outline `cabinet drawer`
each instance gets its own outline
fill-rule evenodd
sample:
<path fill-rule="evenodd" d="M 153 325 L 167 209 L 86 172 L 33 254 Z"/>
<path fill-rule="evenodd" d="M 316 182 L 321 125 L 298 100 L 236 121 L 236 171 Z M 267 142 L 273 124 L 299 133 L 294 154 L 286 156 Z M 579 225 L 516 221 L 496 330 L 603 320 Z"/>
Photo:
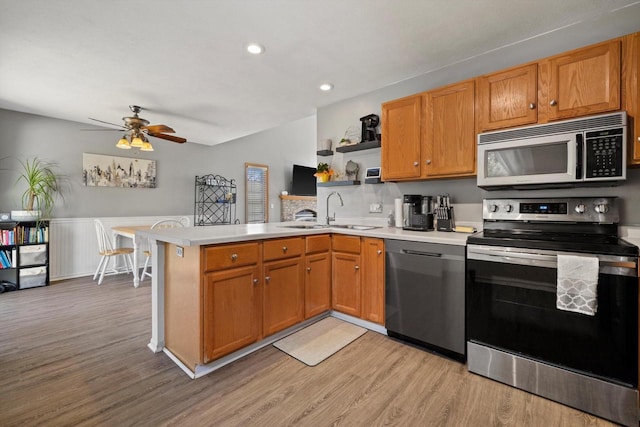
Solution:
<path fill-rule="evenodd" d="M 304 251 L 304 242 L 303 237 L 297 237 L 295 238 L 277 239 L 264 241 L 263 246 L 264 253 L 263 256 L 263 260 L 267 261 L 292 257 L 301 255 Z"/>
<path fill-rule="evenodd" d="M 208 247 L 204 248 L 204 271 L 211 271 L 234 267 L 249 265 L 258 263 L 260 256 L 259 243 L 253 242 L 251 243 L 227 245 Z"/>
<path fill-rule="evenodd" d="M 325 252 L 330 250 L 331 246 L 331 240 L 330 235 L 326 234 L 327 235 L 307 236 L 306 239 L 306 253 L 308 254 L 318 252 Z"/>
<path fill-rule="evenodd" d="M 332 250 L 337 252 L 360 253 L 360 238 L 355 236 L 350 236 L 333 234 L 332 239 Z"/>

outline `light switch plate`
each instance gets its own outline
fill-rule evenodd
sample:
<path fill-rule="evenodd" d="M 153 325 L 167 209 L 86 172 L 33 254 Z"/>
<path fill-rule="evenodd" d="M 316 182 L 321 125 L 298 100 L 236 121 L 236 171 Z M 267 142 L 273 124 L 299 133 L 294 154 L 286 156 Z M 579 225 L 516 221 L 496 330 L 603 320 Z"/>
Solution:
<path fill-rule="evenodd" d="M 371 203 L 369 207 L 369 213 L 382 213 L 383 209 L 383 208 L 381 203 Z"/>
<path fill-rule="evenodd" d="M 176 246 L 176 255 L 179 257 L 183 257 L 184 255 L 184 248 L 180 246 Z"/>

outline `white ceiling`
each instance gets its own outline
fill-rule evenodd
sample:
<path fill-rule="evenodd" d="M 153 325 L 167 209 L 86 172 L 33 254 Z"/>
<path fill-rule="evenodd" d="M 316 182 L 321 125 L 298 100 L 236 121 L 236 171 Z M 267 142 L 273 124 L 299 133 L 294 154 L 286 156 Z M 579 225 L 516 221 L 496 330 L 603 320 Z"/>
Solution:
<path fill-rule="evenodd" d="M 635 0 L 217 0 L 76 0 L 54 1 L 32 0 L 0 0 L 0 108 L 93 124 L 89 117 L 120 124 L 122 116 L 130 116 L 129 104 L 143 106 L 142 116 L 154 124 L 165 124 L 174 128 L 177 134 L 195 143 L 214 145 L 315 114 L 315 109 L 398 82 L 562 27 L 584 21 L 639 2 Z M 244 51 L 248 42 L 258 42 L 266 47 L 266 53 L 256 57 Z M 318 85 L 329 81 L 336 87 L 330 92 L 319 92 Z"/>

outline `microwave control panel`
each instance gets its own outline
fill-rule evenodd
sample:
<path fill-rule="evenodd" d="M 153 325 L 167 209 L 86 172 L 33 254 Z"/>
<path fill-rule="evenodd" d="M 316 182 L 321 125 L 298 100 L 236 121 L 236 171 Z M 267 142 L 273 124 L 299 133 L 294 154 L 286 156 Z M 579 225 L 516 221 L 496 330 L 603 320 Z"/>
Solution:
<path fill-rule="evenodd" d="M 592 179 L 618 177 L 622 177 L 624 168 L 622 163 L 625 161 L 624 144 L 624 135 L 623 128 L 618 128 L 591 132 L 586 132 L 585 145 L 585 179 Z"/>

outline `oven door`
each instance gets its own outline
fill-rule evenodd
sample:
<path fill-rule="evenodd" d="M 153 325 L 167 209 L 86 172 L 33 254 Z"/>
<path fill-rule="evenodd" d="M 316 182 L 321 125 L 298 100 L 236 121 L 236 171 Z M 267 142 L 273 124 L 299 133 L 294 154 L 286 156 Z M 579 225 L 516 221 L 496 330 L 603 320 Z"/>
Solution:
<path fill-rule="evenodd" d="M 597 313 L 592 316 L 556 309 L 557 252 L 493 246 L 467 245 L 467 335 L 469 341 L 550 364 L 635 388 L 638 381 L 638 283 L 636 258 L 598 255 L 600 262 L 597 293 L 598 303 Z"/>
<path fill-rule="evenodd" d="M 506 187 L 524 185 L 532 185 L 566 183 L 574 184 L 582 178 L 581 168 L 582 156 L 582 134 L 563 134 L 550 136 L 532 138 L 521 140 L 478 144 L 477 166 L 477 185 L 481 187 Z"/>

